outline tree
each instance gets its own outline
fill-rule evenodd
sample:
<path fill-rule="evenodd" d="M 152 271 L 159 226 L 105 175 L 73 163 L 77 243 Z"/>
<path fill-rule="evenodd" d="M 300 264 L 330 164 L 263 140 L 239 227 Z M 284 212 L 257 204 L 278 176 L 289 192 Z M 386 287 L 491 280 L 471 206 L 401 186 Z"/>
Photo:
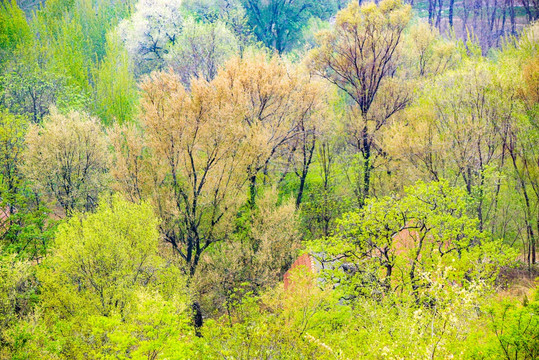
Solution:
<path fill-rule="evenodd" d="M 411 294 L 416 302 L 437 301 L 431 297 L 432 276 L 436 276 L 438 266 L 451 266 L 445 270 L 454 272 L 446 275 L 448 281 L 480 280 L 485 281 L 492 281 L 496 275 L 497 267 L 511 260 L 515 254 L 509 249 L 503 247 L 497 242 L 491 242 L 486 234 L 478 229 L 478 220 L 467 215 L 468 198 L 464 190 L 451 187 L 447 181 L 443 181 L 427 183 L 418 182 L 415 186 L 407 188 L 402 198 L 390 197 L 368 200 L 365 206 L 357 212 L 345 214 L 340 222 L 334 237 L 321 240 L 313 250 L 315 254 L 320 254 L 321 261 L 326 263 L 331 277 L 347 289 L 345 292 L 350 299 L 357 296 L 379 296 L 384 293 L 395 291 Z"/>
<path fill-rule="evenodd" d="M 114 122 L 123 123 L 133 119 L 138 95 L 136 86 L 136 82 L 132 73 L 132 67 L 127 53 L 120 40 L 112 34 L 108 37 L 106 54 L 104 58 L 98 65 L 95 77 L 95 102 L 96 112 L 100 119 L 106 124 L 110 124 Z"/>
<path fill-rule="evenodd" d="M 120 130 L 114 141 L 118 166 L 123 171 L 114 173 L 121 188 L 132 196 L 150 200 L 162 221 L 160 228 L 164 239 L 184 261 L 186 272 L 193 276 L 203 252 L 217 242 L 228 239 L 232 218 L 243 202 L 245 191 L 245 175 L 242 171 L 252 156 L 246 134 L 241 125 L 237 110 L 229 99 L 229 93 L 220 91 L 221 87 L 214 83 L 209 84 L 203 80 L 193 80 L 190 91 L 184 88 L 174 73 L 154 73 L 143 85 L 141 121 L 144 126 L 143 140 L 132 135 L 134 129 Z M 140 141 L 144 141 L 144 147 L 139 146 Z M 147 163 L 141 168 L 143 162 Z"/>
<path fill-rule="evenodd" d="M 429 78 L 442 74 L 448 70 L 456 67 L 461 59 L 458 47 L 456 41 L 445 39 L 437 29 L 424 22 L 420 22 L 409 27 L 409 31 L 403 41 L 403 47 L 407 49 L 403 56 L 402 70 L 407 72 L 407 78 L 415 79 L 420 81 Z"/>
<path fill-rule="evenodd" d="M 17 322 L 31 313 L 32 308 L 37 300 L 33 293 L 36 291 L 36 285 L 34 272 L 29 262 L 17 259 L 15 254 L 11 254 L 0 247 L 0 348 L 0 359 L 6 359 L 10 358 L 10 345 L 12 345 L 9 332 L 13 328 L 17 326 Z"/>
<path fill-rule="evenodd" d="M 119 24 L 118 29 L 120 36 L 124 41 L 127 50 L 134 62 L 138 75 L 150 72 L 155 69 L 160 69 L 164 63 L 164 56 L 168 51 L 168 46 L 174 46 L 182 30 L 184 19 L 183 13 L 181 9 L 182 4 L 180 0 L 140 0 L 136 5 L 133 13 L 130 18 L 123 21 Z"/>
<path fill-rule="evenodd" d="M 185 20 L 182 31 L 174 45 L 170 47 L 169 52 L 165 55 L 166 63 L 171 66 L 180 77 L 184 86 L 188 87 L 192 78 L 202 78 L 210 82 L 215 77 L 220 66 L 224 64 L 229 58 L 235 55 L 239 52 L 239 42 L 235 35 L 229 30 L 223 22 L 218 21 L 211 23 L 203 23 L 195 21 L 194 17 L 190 17 Z"/>
<path fill-rule="evenodd" d="M 24 172 L 35 190 L 51 200 L 55 200 L 62 209 L 64 215 L 70 215 L 76 210 L 82 209 L 91 210 L 96 206 L 99 194 L 106 188 L 106 177 L 108 166 L 107 144 L 99 122 L 85 114 L 74 112 L 64 115 L 53 109 L 52 113 L 44 122 L 43 126 L 33 125 L 30 129 L 26 138 L 27 149 L 24 154 L 25 158 Z"/>
<path fill-rule="evenodd" d="M 494 333 L 495 341 L 488 344 L 489 350 L 499 358 L 508 359 L 531 359 L 539 357 L 539 343 L 537 340 L 539 333 L 539 321 L 538 317 L 539 307 L 539 293 L 537 290 L 530 294 L 530 301 L 525 294 L 525 300 L 520 304 L 511 299 L 492 305 L 488 308 L 488 314 L 490 318 L 490 334 Z"/>
<path fill-rule="evenodd" d="M 193 15 L 197 21 L 208 23 L 220 22 L 224 23 L 229 30 L 232 31 L 238 42 L 239 47 L 241 51 L 253 44 L 253 33 L 248 23 L 246 16 L 246 10 L 242 5 L 241 0 L 185 0 L 182 5 L 186 12 Z"/>
<path fill-rule="evenodd" d="M 51 55 L 46 47 L 34 41 L 31 45 L 20 47 L 14 52 L 14 58 L 6 64 L 5 72 L 0 77 L 0 104 L 14 114 L 27 114 L 31 121 L 37 124 L 41 122 L 44 116 L 48 114 L 50 106 L 56 105 L 61 109 L 68 107 L 78 108 L 85 104 L 87 100 L 86 94 L 76 86 L 70 85 L 65 73 L 59 74 L 53 70 L 54 66 Z"/>
<path fill-rule="evenodd" d="M 358 196 L 359 206 L 363 205 L 370 192 L 373 161 L 377 153 L 381 152 L 375 136 L 392 115 L 404 108 L 409 101 L 407 93 L 401 91 L 399 82 L 393 80 L 400 55 L 399 46 L 403 37 L 403 32 L 410 19 L 410 7 L 404 5 L 398 0 L 384 0 L 377 6 L 373 3 L 360 6 L 355 2 L 350 3 L 348 7 L 338 13 L 334 29 L 320 33 L 318 41 L 319 46 L 311 51 L 309 57 L 311 68 L 315 74 L 324 78 L 338 87 L 349 97 L 355 110 L 350 112 L 353 143 L 361 155 L 362 159 L 361 171 L 363 175 L 357 177 L 359 183 Z M 377 99 L 381 102 L 376 104 Z"/>
<path fill-rule="evenodd" d="M 238 110 L 242 125 L 249 137 L 249 142 L 256 150 L 246 168 L 250 183 L 250 203 L 254 206 L 257 189 L 257 179 L 260 174 L 267 176 L 269 168 L 280 152 L 296 140 L 302 132 L 305 136 L 306 153 L 307 161 L 312 144 L 310 140 L 310 133 L 318 120 L 323 108 L 321 88 L 297 68 L 290 68 L 286 62 L 278 56 L 274 56 L 268 59 L 265 53 L 247 53 L 242 57 L 237 57 L 230 60 L 218 75 L 216 84 L 221 87 L 223 92 L 232 93 L 231 101 Z M 302 174 L 308 174 L 308 160 L 305 164 L 305 170 Z M 307 130 L 302 131 L 301 126 Z"/>
<path fill-rule="evenodd" d="M 343 144 L 339 142 L 338 137 L 332 138 L 321 139 L 317 149 L 316 167 L 318 171 L 314 171 L 308 184 L 309 190 L 302 205 L 302 215 L 305 226 L 306 234 L 306 238 L 311 239 L 326 237 L 333 233 L 335 226 L 335 222 L 343 212 L 347 210 L 351 205 L 346 193 L 346 187 L 342 187 L 343 175 L 338 165 L 347 166 L 346 164 L 338 164 L 339 158 L 339 154 L 342 150 Z"/>
<path fill-rule="evenodd" d="M 281 281 L 284 274 L 295 259 L 300 246 L 300 237 L 298 213 L 295 206 L 293 198 L 285 199 L 278 205 L 278 195 L 276 189 L 267 189 L 260 197 L 257 208 L 250 212 L 244 207 L 235 221 L 235 226 L 230 241 L 218 243 L 209 251 L 204 254 L 200 269 L 195 278 L 193 284 L 200 296 L 204 309 L 209 313 L 232 313 L 232 301 L 239 301 L 246 293 L 253 293 L 257 294 L 264 290 L 275 286 Z"/>
<path fill-rule="evenodd" d="M 150 205 L 146 203 L 134 204 L 117 195 L 110 198 L 104 198 L 95 213 L 76 214 L 59 227 L 51 254 L 38 270 L 38 278 L 41 285 L 42 305 L 46 310 L 27 346 L 32 352 L 42 347 L 38 357 L 53 358 L 55 348 L 49 344 L 61 341 L 60 347 L 62 355 L 74 359 L 89 356 L 99 358 L 108 356 L 112 353 L 129 358 L 156 358 L 161 352 L 170 355 L 186 350 L 188 346 L 176 338 L 180 336 L 192 336 L 192 329 L 189 325 L 188 295 L 185 290 L 185 282 L 178 269 L 158 255 L 159 234 L 157 220 Z"/>
<path fill-rule="evenodd" d="M 528 21 L 532 22 L 533 21 L 538 19 L 539 17 L 539 2 L 535 0 L 522 0 L 520 1 L 526 12 L 528 16 Z"/>
<path fill-rule="evenodd" d="M 1 110 L 0 115 L 0 192 L 0 209 L 2 216 L 1 227 L 5 233 L 9 232 L 10 216 L 16 212 L 17 208 L 15 198 L 22 185 L 20 169 L 22 162 L 22 155 L 24 148 L 24 139 L 28 126 L 28 122 L 21 116 L 14 115 L 5 110 Z"/>
<path fill-rule="evenodd" d="M 325 132 L 330 124 L 331 115 L 326 105 L 328 101 L 326 93 L 323 89 L 322 84 L 314 82 L 314 79 L 309 79 L 312 92 L 310 95 L 304 93 L 303 100 L 310 104 L 310 109 L 300 114 L 296 121 L 296 135 L 280 150 L 279 157 L 285 161 L 285 167 L 280 182 L 284 180 L 289 171 L 296 176 L 298 181 L 296 199 L 296 207 L 299 208 L 302 203 L 307 183 L 307 179 L 312 165 L 315 159 L 315 151 L 319 141 L 319 137 Z"/>
<path fill-rule="evenodd" d="M 22 44 L 31 39 L 31 32 L 23 11 L 18 6 L 16 0 L 3 0 L 0 4 L 0 51 L 4 57 L 4 52 L 8 52 L 14 50 L 18 44 Z"/>
<path fill-rule="evenodd" d="M 43 283 L 43 289 L 45 301 L 44 305 L 63 314 L 82 314 L 86 311 L 110 317 L 116 310 L 120 311 L 128 302 L 131 295 L 138 287 L 154 285 L 160 271 L 166 271 L 166 262 L 158 257 L 158 249 L 159 235 L 157 229 L 158 222 L 153 213 L 151 206 L 147 204 L 132 204 L 117 195 L 109 199 L 105 197 L 95 213 L 76 214 L 58 228 L 50 256 L 39 271 L 38 276 Z"/>
<path fill-rule="evenodd" d="M 298 39 L 301 34 L 301 30 L 312 16 L 325 17 L 328 5 L 304 0 L 271 0 L 267 1 L 259 0 L 242 0 L 242 3 L 245 8 L 250 25 L 259 40 L 267 46 L 276 50 L 280 53 L 290 49 Z"/>
<path fill-rule="evenodd" d="M 468 194 L 475 197 L 477 202 L 477 215 L 482 229 L 484 222 L 485 189 L 488 184 L 488 172 L 493 163 L 500 156 L 503 139 L 499 134 L 499 129 L 511 116 L 511 107 L 504 106 L 505 97 L 502 91 L 496 91 L 495 80 L 492 75 L 493 71 L 489 69 L 487 64 L 480 62 L 470 62 L 457 71 L 448 72 L 439 78 L 436 85 L 436 90 L 431 90 L 428 95 L 436 121 L 435 126 L 442 139 L 447 139 L 446 150 L 449 155 L 447 162 L 454 171 L 455 177 L 461 177 L 466 187 Z"/>
<path fill-rule="evenodd" d="M 539 154 L 535 145 L 539 138 L 537 111 L 537 104 L 534 99 L 536 97 L 537 77 L 534 70 L 537 66 L 537 55 L 531 59 L 523 67 L 521 76 L 524 81 L 515 85 L 520 88 L 512 88 L 514 96 L 518 94 L 523 104 L 522 112 L 527 115 L 520 117 L 517 112 L 512 119 L 506 123 L 507 136 L 504 145 L 504 151 L 508 154 L 512 164 L 515 178 L 523 200 L 524 220 L 528 245 L 527 253 L 528 265 L 535 264 L 537 260 L 536 251 L 539 233 L 539 219 L 536 207 L 539 202 Z"/>

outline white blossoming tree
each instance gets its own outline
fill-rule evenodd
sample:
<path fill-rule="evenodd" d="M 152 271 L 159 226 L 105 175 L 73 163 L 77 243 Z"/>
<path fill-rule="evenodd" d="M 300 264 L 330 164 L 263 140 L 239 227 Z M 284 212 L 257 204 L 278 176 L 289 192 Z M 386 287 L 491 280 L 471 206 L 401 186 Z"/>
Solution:
<path fill-rule="evenodd" d="M 133 59 L 136 69 L 138 75 L 140 75 L 162 67 L 164 63 L 164 57 L 169 46 L 173 46 L 177 40 L 182 30 L 184 19 L 181 8 L 182 0 L 140 0 L 137 4 L 134 12 L 130 18 L 123 21 L 119 26 L 119 32 L 132 59 Z"/>

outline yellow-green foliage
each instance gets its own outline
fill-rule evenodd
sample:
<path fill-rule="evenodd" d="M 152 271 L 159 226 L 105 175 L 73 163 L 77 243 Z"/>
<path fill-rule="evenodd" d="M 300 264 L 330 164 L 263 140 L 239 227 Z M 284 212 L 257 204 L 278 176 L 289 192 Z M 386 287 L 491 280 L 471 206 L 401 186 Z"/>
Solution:
<path fill-rule="evenodd" d="M 470 40 L 458 41 L 436 20 L 438 29 L 418 19 L 407 0 L 385 0 L 371 2 L 335 0 L 139 0 L 88 0 L 46 0 L 31 14 L 33 0 L 0 0 L 0 360 L 58 359 L 266 359 L 539 359 L 539 298 L 533 278 L 538 272 L 536 252 L 539 240 L 539 22 L 489 52 Z M 490 33 L 502 34 L 495 5 Z M 316 262 L 289 270 L 299 255 Z M 513 26 L 513 1 L 501 6 Z M 455 14 L 468 16 L 457 8 L 470 2 L 455 2 Z"/>
<path fill-rule="evenodd" d="M 114 34 L 110 34 L 107 38 L 106 47 L 106 53 L 103 59 L 99 62 L 98 67 L 95 73 L 95 102 L 96 112 L 102 121 L 107 125 L 117 122 L 121 124 L 125 122 L 133 119 L 137 98 L 136 83 L 127 53 L 120 40 Z"/>
<path fill-rule="evenodd" d="M 19 8 L 15 0 L 2 0 L 0 3 L 0 50 L 13 50 L 18 45 L 27 41 L 32 37 L 29 26 L 26 20 L 24 12 Z"/>
<path fill-rule="evenodd" d="M 47 359 L 61 358 L 78 359 L 86 358 L 103 359 L 121 358 L 144 359 L 157 355 L 178 358 L 189 358 L 185 352 L 185 340 L 193 336 L 189 326 L 188 297 L 183 276 L 174 266 L 158 256 L 158 243 L 157 220 L 148 204 L 133 204 L 115 196 L 104 200 L 94 214 L 77 214 L 59 228 L 50 256 L 38 268 L 37 276 L 41 286 L 41 311 L 37 312 L 38 319 L 29 319 L 21 332 L 28 337 L 28 343 L 19 351 L 32 353 L 32 358 Z"/>

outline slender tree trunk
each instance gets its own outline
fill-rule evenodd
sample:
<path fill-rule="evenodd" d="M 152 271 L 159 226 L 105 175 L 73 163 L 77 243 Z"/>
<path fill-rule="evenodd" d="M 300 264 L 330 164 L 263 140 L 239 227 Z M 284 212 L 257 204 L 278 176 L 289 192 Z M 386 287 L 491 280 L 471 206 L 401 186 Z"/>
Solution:
<path fill-rule="evenodd" d="M 504 6 L 502 18 L 502 22 L 500 35 L 502 36 L 505 35 L 505 25 L 506 21 L 507 7 L 508 0 L 506 0 Z"/>
<path fill-rule="evenodd" d="M 257 175 L 255 174 L 251 176 L 249 180 L 249 191 L 250 195 L 249 200 L 249 205 L 252 209 L 253 208 L 255 207 L 257 191 L 256 184 L 257 179 Z"/>
<path fill-rule="evenodd" d="M 194 301 L 191 306 L 192 306 L 192 311 L 193 311 L 192 315 L 193 325 L 195 329 L 195 335 L 198 337 L 202 337 L 200 330 L 202 328 L 203 324 L 203 318 L 201 309 L 200 305 L 198 301 Z"/>
<path fill-rule="evenodd" d="M 436 22 L 436 26 L 440 31 L 441 29 L 441 19 L 443 4 L 443 0 L 438 0 L 438 8 Z"/>
<path fill-rule="evenodd" d="M 453 30 L 453 18 L 454 4 L 455 0 L 450 0 L 449 5 L 449 16 L 448 14 L 449 20 L 449 24 L 450 30 Z"/>
<path fill-rule="evenodd" d="M 436 5 L 436 0 L 429 0 L 428 3 L 428 21 L 430 25 L 433 25 L 435 9 Z"/>
<path fill-rule="evenodd" d="M 301 204 L 303 196 L 306 180 L 312 160 L 314 149 L 314 143 L 312 147 L 305 158 L 304 166 L 300 177 L 300 183 L 296 200 L 296 206 L 298 209 Z"/>
<path fill-rule="evenodd" d="M 525 218 L 526 230 L 529 243 L 528 262 L 528 266 L 531 267 L 531 264 L 535 264 L 535 236 L 531 222 L 531 217 L 532 211 L 529 196 L 526 189 L 526 185 L 524 180 L 518 169 L 518 166 L 516 162 L 516 155 L 513 148 L 509 150 L 515 172 L 519 181 L 523 197 L 524 197 L 526 207 L 525 212 Z"/>
<path fill-rule="evenodd" d="M 322 144 L 320 154 L 322 166 L 323 188 L 323 206 L 322 213 L 323 233 L 325 237 L 329 236 L 329 232 L 330 224 L 332 217 L 331 211 L 329 207 L 331 200 L 329 195 L 331 188 L 330 182 L 332 162 L 332 157 L 330 153 L 329 145 L 326 143 Z"/>
<path fill-rule="evenodd" d="M 515 26 L 516 22 L 515 21 L 515 15 L 514 0 L 509 0 L 510 4 L 510 13 L 511 29 L 512 35 L 516 35 L 516 30 Z"/>
<path fill-rule="evenodd" d="M 316 136 L 313 132 L 312 136 L 313 136 L 308 146 L 307 143 L 307 133 L 303 130 L 304 134 L 302 150 L 302 170 L 300 174 L 300 183 L 296 200 L 296 206 L 298 209 L 301 204 L 305 185 L 310 166 L 312 162 L 314 152 L 316 145 Z"/>
<path fill-rule="evenodd" d="M 372 156 L 370 138 L 368 132 L 367 126 L 365 125 L 362 131 L 361 140 L 361 151 L 363 158 L 363 169 L 362 183 L 360 189 L 360 193 L 359 206 L 361 209 L 364 205 L 366 200 L 369 195 L 370 191 L 371 173 L 372 168 L 371 157 Z"/>
<path fill-rule="evenodd" d="M 417 284 L 418 280 L 416 277 L 416 265 L 419 261 L 419 260 L 421 253 L 425 235 L 422 235 L 418 234 L 419 238 L 419 243 L 416 249 L 415 254 L 410 270 L 409 274 L 412 287 L 413 294 L 417 304 L 419 304 L 419 294 L 418 296 L 419 285 Z M 420 230 L 424 230 L 426 229 L 422 229 Z"/>
<path fill-rule="evenodd" d="M 498 211 L 499 194 L 501 189 L 501 184 L 502 182 L 499 177 L 496 181 L 496 188 L 494 198 L 494 219 L 495 219 L 492 223 L 492 228 L 491 233 L 495 233 L 496 220 Z M 506 152 L 502 150 L 500 169 L 504 169 Z M 503 143 L 505 144 L 506 139 L 504 137 Z"/>
<path fill-rule="evenodd" d="M 473 28 L 474 34 L 475 34 L 478 28 L 478 17 L 480 16 L 481 6 L 481 0 L 475 0 L 473 6 Z"/>
<path fill-rule="evenodd" d="M 528 22 L 531 22 L 533 19 L 532 14 L 530 8 L 530 1 L 528 0 L 521 0 L 521 3 L 526 12 L 526 13 L 528 17 Z"/>
<path fill-rule="evenodd" d="M 462 8 L 463 6 L 462 13 L 462 30 L 465 35 L 467 32 L 467 24 L 469 13 L 469 4 L 468 2 L 473 0 L 462 0 Z"/>
<path fill-rule="evenodd" d="M 498 4 L 497 0 L 494 0 L 494 2 L 491 15 L 489 22 L 489 45 L 490 47 L 494 45 L 494 41 L 498 38 L 497 30 L 494 25 L 495 25 L 497 13 Z"/>

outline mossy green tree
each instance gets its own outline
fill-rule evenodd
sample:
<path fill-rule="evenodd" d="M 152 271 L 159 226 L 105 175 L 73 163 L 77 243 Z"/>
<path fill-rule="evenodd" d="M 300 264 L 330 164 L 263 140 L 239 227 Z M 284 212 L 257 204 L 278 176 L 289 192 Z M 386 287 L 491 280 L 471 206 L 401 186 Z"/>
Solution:
<path fill-rule="evenodd" d="M 38 270 L 37 276 L 41 285 L 41 306 L 43 311 L 37 323 L 28 322 L 24 330 L 29 339 L 22 351 L 36 358 L 68 358 L 72 359 L 117 357 L 135 359 L 159 358 L 163 357 L 186 358 L 193 357 L 188 353 L 190 340 L 194 335 L 189 319 L 190 310 L 184 278 L 175 266 L 159 256 L 158 247 L 159 242 L 158 223 L 151 206 L 145 203 L 133 204 L 117 196 L 104 198 L 94 214 L 76 214 L 65 223 L 60 226 L 50 255 Z"/>

